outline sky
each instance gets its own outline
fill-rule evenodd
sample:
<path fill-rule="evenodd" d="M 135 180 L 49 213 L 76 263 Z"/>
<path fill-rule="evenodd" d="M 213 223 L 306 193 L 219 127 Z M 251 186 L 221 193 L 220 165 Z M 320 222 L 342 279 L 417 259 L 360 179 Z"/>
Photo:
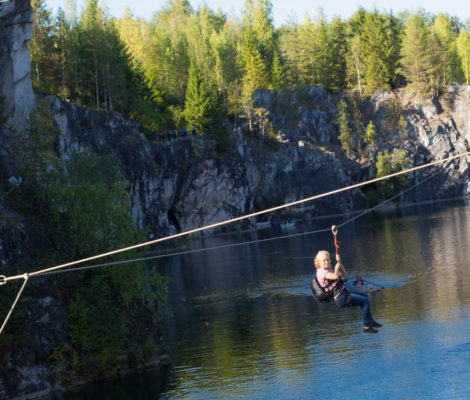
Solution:
<path fill-rule="evenodd" d="M 295 15 L 300 23 L 306 12 L 312 17 L 316 15 L 317 9 L 322 8 L 328 19 L 338 15 L 342 20 L 347 19 L 361 6 L 367 10 L 371 10 L 375 7 L 382 12 L 391 10 L 395 14 L 404 11 L 415 11 L 421 8 L 433 14 L 444 13 L 458 17 L 462 23 L 467 23 L 470 17 L 470 7 L 462 5 L 463 0 L 422 0 L 418 1 L 400 0 L 340 0 L 271 0 L 273 7 L 273 14 L 274 22 L 277 27 L 285 23 L 290 15 Z M 136 0 L 102 0 L 112 16 L 120 17 L 128 4 L 134 16 L 149 19 L 153 14 L 167 4 L 167 0 Z M 243 9 L 245 0 L 188 0 L 195 10 L 204 3 L 214 11 L 220 8 L 225 14 L 233 10 L 237 14 Z M 47 7 L 56 11 L 60 5 L 64 8 L 66 0 L 46 0 Z M 79 10 L 86 0 L 76 0 Z"/>

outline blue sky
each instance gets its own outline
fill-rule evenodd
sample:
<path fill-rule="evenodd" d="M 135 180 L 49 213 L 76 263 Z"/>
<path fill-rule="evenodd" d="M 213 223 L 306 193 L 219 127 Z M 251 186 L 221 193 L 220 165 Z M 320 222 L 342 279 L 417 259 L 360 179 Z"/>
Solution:
<path fill-rule="evenodd" d="M 318 8 L 322 8 L 329 19 L 336 15 L 344 19 L 348 18 L 361 6 L 370 11 L 374 6 L 381 11 L 387 11 L 391 10 L 396 14 L 404 10 L 413 11 L 422 8 L 429 12 L 436 14 L 440 12 L 459 17 L 460 21 L 466 23 L 470 17 L 470 7 L 464 6 L 462 0 L 422 0 L 418 2 L 412 2 L 404 0 L 363 0 L 359 1 L 351 0 L 334 1 L 330 0 L 271 0 L 273 5 L 273 15 L 276 26 L 283 25 L 290 14 L 295 13 L 300 23 L 306 11 L 311 16 L 315 15 Z M 166 0 L 143 1 L 129 0 L 103 0 L 112 15 L 120 17 L 128 4 L 135 16 L 149 19 L 155 11 L 159 10 L 163 5 L 168 4 Z M 246 0 L 190 0 L 191 5 L 196 9 L 205 2 L 213 10 L 221 9 L 226 13 L 234 10 L 237 14 L 243 7 Z M 60 6 L 64 7 L 65 0 L 46 0 L 47 5 L 55 11 Z M 79 8 L 86 0 L 76 0 Z"/>

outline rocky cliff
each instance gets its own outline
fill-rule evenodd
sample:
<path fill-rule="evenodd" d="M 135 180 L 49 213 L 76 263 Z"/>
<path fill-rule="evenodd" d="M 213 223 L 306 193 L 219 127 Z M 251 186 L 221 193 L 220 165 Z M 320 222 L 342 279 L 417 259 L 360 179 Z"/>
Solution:
<path fill-rule="evenodd" d="M 27 41 L 31 38 L 32 28 L 32 11 L 29 0 L 9 0 L 0 3 L 0 95 L 1 105 L 0 110 L 1 117 L 6 119 L 2 127 L 1 143 L 2 147 L 2 156 L 5 156 L 5 141 L 9 136 L 25 134 L 28 120 L 34 100 L 30 76 L 30 65 Z"/>
<path fill-rule="evenodd" d="M 138 125 L 117 114 L 94 112 L 60 100 L 56 97 L 50 97 L 52 116 L 58 127 L 58 147 L 61 158 L 68 158 L 75 151 L 92 151 L 100 154 L 113 153 L 118 156 L 126 177 L 131 183 L 132 213 L 139 225 L 150 227 L 154 236 L 161 236 L 169 232 L 185 230 L 228 219 L 323 192 L 347 184 L 348 180 L 344 167 L 333 152 L 322 149 L 318 145 L 303 146 L 287 141 L 275 152 L 258 137 L 240 128 L 230 134 L 233 151 L 221 157 L 217 152 L 215 143 L 202 136 L 186 136 L 171 140 L 149 141 L 139 131 Z M 313 204 L 309 211 L 312 215 L 351 210 L 353 206 L 352 194 L 345 195 Z M 319 128 L 329 130 L 326 120 Z M 319 88 L 311 86 L 312 93 L 318 94 Z M 329 134 L 324 134 L 324 141 L 331 140 Z"/>

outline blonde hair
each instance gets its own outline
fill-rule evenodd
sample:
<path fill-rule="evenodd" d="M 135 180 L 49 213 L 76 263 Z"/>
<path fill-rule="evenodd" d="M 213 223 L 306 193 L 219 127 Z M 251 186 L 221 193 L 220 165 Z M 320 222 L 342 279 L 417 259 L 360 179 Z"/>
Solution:
<path fill-rule="evenodd" d="M 316 269 L 320 268 L 319 257 L 324 254 L 326 254 L 330 259 L 330 253 L 328 251 L 324 250 L 319 250 L 314 259 L 314 265 Z"/>

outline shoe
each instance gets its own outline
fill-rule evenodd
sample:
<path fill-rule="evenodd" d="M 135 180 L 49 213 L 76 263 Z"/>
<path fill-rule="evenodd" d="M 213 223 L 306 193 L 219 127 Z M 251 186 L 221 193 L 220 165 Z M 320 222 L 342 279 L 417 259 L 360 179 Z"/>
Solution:
<path fill-rule="evenodd" d="M 371 326 L 367 327 L 363 327 L 363 332 L 366 333 L 377 333 L 378 331 Z"/>
<path fill-rule="evenodd" d="M 381 326 L 383 325 L 379 323 L 373 320 L 372 320 L 370 324 L 370 327 L 377 328 L 383 327 Z"/>

